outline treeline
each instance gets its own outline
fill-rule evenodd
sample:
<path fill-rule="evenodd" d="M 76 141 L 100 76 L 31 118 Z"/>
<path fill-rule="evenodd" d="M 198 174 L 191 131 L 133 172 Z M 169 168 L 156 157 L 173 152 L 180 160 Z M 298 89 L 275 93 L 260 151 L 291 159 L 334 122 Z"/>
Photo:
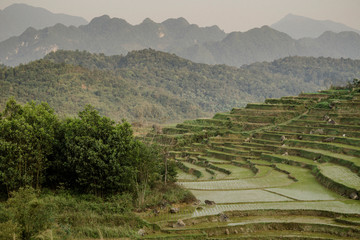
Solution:
<path fill-rule="evenodd" d="M 210 117 L 217 112 L 229 111 L 234 107 L 244 106 L 249 102 L 260 102 L 267 98 L 273 98 L 290 95 L 296 95 L 302 92 L 314 92 L 320 89 L 325 89 L 333 85 L 343 85 L 360 75 L 360 60 L 302 57 L 289 57 L 270 62 L 257 63 L 237 68 L 224 65 L 210 65 L 194 63 L 171 54 L 148 49 L 129 53 L 125 56 L 106 56 L 102 54 L 93 54 L 83 51 L 65 51 L 61 50 L 47 55 L 45 59 L 33 62 L 13 68 L 7 67 L 0 68 L 0 106 L 4 108 L 6 100 L 13 95 L 20 103 L 25 103 L 31 100 L 48 102 L 60 116 L 74 116 L 88 104 L 92 105 L 102 114 L 118 121 L 125 118 L 131 121 L 172 122 L 203 117 Z"/>
<path fill-rule="evenodd" d="M 24 240 L 41 239 L 80 239 L 125 238 L 136 239 L 141 236 L 137 233 L 140 228 L 151 229 L 152 225 L 142 219 L 132 210 L 143 211 L 149 208 L 171 207 L 173 203 L 192 202 L 196 199 L 190 192 L 175 184 L 176 174 L 174 162 L 166 162 L 164 150 L 157 146 L 142 143 L 134 137 L 131 126 L 127 121 L 117 123 L 109 118 L 101 116 L 95 108 L 88 105 L 74 117 L 59 118 L 47 103 L 36 104 L 32 101 L 20 106 L 12 97 L 7 102 L 4 110 L 0 112 L 0 239 L 20 239 Z"/>
<path fill-rule="evenodd" d="M 129 193 L 134 195 L 141 205 L 149 188 L 157 182 L 162 182 L 165 175 L 164 160 L 158 147 L 146 145 L 134 138 L 130 124 L 125 121 L 117 123 L 106 117 L 100 116 L 98 111 L 89 105 L 79 112 L 77 117 L 60 120 L 47 103 L 37 104 L 30 102 L 22 106 L 10 98 L 0 116 L 0 187 L 1 193 L 9 193 L 23 187 L 31 187 L 35 189 L 48 188 L 52 189 L 63 188 L 79 193 L 91 193 L 99 196 L 103 196 L 124 193 Z M 171 164 L 166 171 L 168 181 L 174 181 L 176 174 Z"/>

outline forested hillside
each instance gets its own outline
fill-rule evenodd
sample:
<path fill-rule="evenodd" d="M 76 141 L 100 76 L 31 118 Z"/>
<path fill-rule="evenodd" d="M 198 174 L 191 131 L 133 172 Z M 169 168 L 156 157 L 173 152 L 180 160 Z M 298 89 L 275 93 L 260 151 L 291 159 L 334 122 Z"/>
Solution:
<path fill-rule="evenodd" d="M 10 96 L 14 96 L 19 102 L 24 103 L 30 100 L 45 101 L 62 116 L 75 114 L 87 104 L 92 104 L 102 114 L 110 117 L 118 121 L 125 118 L 131 121 L 173 122 L 188 118 L 205 117 L 210 116 L 216 112 L 228 111 L 232 108 L 243 106 L 248 102 L 261 101 L 265 98 L 299 94 L 301 92 L 311 92 L 326 88 L 332 85 L 344 84 L 360 75 L 360 60 L 301 57 L 289 57 L 271 62 L 257 63 L 238 68 L 221 65 L 213 65 L 199 64 L 180 58 L 175 55 L 149 49 L 131 52 L 125 56 L 109 56 L 78 51 L 59 51 L 50 54 L 43 59 L 13 68 L 3 66 L 0 70 L 0 103 L 3 108 L 6 101 Z"/>

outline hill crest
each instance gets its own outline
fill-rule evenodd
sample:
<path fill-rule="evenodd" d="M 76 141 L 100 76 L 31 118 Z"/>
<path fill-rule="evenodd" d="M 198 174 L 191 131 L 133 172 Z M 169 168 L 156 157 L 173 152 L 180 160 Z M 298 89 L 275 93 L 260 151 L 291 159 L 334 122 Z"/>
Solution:
<path fill-rule="evenodd" d="M 337 33 L 347 31 L 352 31 L 360 34 L 360 30 L 349 27 L 344 24 L 328 20 L 317 20 L 306 17 L 301 16 L 292 14 L 288 14 L 277 22 L 271 25 L 271 27 L 279 31 L 287 33 L 290 36 L 295 39 L 306 38 L 304 37 L 311 38 L 317 38 L 325 32 L 329 31 Z"/>
<path fill-rule="evenodd" d="M 52 26 L 58 23 L 61 23 L 67 26 L 71 26 L 72 25 L 77 26 L 84 25 L 88 23 L 84 18 L 65 14 L 59 14 L 53 13 L 43 8 L 30 6 L 31 5 L 24 4 L 13 4 L 0 11 L 0 42 L 14 36 L 17 36 L 24 32 L 28 27 L 32 27 L 36 29 L 42 29 L 46 27 Z"/>

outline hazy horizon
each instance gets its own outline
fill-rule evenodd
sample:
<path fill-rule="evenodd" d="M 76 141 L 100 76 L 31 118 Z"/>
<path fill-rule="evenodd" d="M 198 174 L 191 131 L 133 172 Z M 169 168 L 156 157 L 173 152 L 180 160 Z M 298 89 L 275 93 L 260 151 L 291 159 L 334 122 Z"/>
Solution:
<path fill-rule="evenodd" d="M 150 1 L 146 0 L 107 0 L 103 1 L 93 0 L 27 0 L 1 0 L 0 5 L 1 10 L 15 3 L 24 3 L 31 6 L 44 8 L 54 13 L 62 13 L 82 17 L 89 21 L 95 17 L 106 15 L 113 17 L 121 18 L 134 25 L 141 23 L 144 19 L 149 18 L 156 22 L 161 22 L 169 18 L 176 18 L 183 17 L 191 23 L 201 26 L 208 26 L 217 25 L 226 32 L 239 31 L 246 31 L 253 28 L 272 24 L 289 14 L 298 15 L 311 18 L 318 20 L 329 20 L 341 23 L 353 28 L 360 30 L 360 1 L 358 0 L 255 0 L 154 0 Z"/>

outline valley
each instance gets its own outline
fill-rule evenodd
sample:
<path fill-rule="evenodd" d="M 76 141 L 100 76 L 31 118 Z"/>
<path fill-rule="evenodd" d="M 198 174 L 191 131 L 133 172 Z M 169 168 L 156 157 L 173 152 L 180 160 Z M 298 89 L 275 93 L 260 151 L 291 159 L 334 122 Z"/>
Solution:
<path fill-rule="evenodd" d="M 270 0 L 266 1 L 202 1 L 134 0 L 114 1 L 29 0 L 25 1 L 1 0 L 0 9 L 0 240 L 67 240 L 190 239 L 213 240 L 217 239 L 290 240 L 360 239 L 360 31 L 359 4 L 353 0 L 333 1 Z"/>

